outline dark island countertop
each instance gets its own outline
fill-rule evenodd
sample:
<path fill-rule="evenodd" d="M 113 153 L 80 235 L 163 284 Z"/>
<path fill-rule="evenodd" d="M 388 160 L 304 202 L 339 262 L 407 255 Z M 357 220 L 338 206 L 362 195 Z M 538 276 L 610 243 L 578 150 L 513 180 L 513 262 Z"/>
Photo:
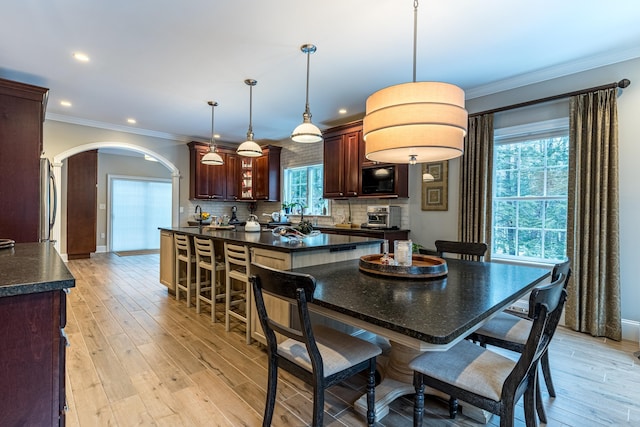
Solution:
<path fill-rule="evenodd" d="M 321 233 L 320 235 L 306 238 L 304 240 L 296 242 L 290 242 L 287 238 L 273 235 L 271 230 L 265 230 L 258 232 L 244 232 L 240 226 L 237 230 L 208 230 L 204 226 L 202 230 L 197 227 L 175 227 L 165 228 L 161 227 L 160 230 L 183 233 L 196 236 L 201 236 L 226 241 L 274 250 L 284 252 L 296 252 L 313 251 L 323 249 L 327 249 L 330 251 L 336 251 L 353 249 L 359 246 L 375 244 L 380 244 L 383 239 L 364 237 Z"/>
<path fill-rule="evenodd" d="M 12 248 L 0 250 L 0 297 L 5 297 L 51 291 L 74 287 L 75 279 L 68 269 L 51 243 L 18 243 Z"/>
<path fill-rule="evenodd" d="M 317 286 L 314 295 L 314 304 L 349 317 L 431 344 L 446 345 L 464 337 L 468 331 L 524 295 L 544 279 L 550 275 L 549 269 L 490 262 L 478 262 L 447 259 L 448 274 L 445 278 L 433 280 L 412 280 L 382 277 L 360 272 L 358 260 L 331 263 L 331 269 L 324 265 L 296 268 L 291 271 L 309 274 L 316 278 Z"/>

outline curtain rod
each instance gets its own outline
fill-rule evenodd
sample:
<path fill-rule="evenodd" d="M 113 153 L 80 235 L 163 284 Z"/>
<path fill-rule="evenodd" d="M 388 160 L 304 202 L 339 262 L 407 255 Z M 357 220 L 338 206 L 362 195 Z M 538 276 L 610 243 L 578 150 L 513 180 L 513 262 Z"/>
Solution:
<path fill-rule="evenodd" d="M 571 92 L 551 96 L 506 106 L 496 108 L 475 113 L 469 114 L 470 117 L 486 114 L 490 114 L 533 105 L 546 102 L 569 97 L 595 91 L 612 88 L 627 88 L 631 83 L 629 79 L 623 79 L 618 82 Z"/>

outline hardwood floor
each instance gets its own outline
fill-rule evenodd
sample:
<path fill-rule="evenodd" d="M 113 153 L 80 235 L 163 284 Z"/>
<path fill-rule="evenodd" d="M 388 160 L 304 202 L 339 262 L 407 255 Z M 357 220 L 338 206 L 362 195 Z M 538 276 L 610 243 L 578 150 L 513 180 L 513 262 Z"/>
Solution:
<path fill-rule="evenodd" d="M 240 326 L 226 334 L 223 323 L 211 323 L 210 312 L 196 313 L 194 307 L 187 309 L 183 300 L 177 302 L 158 281 L 159 259 L 158 254 L 122 257 L 111 254 L 98 254 L 89 259 L 70 261 L 68 265 L 77 281 L 68 298 L 68 323 L 66 329 L 71 345 L 67 350 L 67 426 L 261 426 L 266 387 L 266 352 L 256 344 L 248 346 L 244 344 L 244 327 Z M 638 350 L 638 343 L 608 341 L 562 329 L 555 336 L 550 348 L 550 359 L 558 398 L 550 399 L 543 385 L 543 397 L 551 426 L 569 426 L 640 425 L 640 362 L 632 353 Z M 310 386 L 285 373 L 280 376 L 274 426 L 304 426 L 311 417 L 312 406 Z M 364 390 L 363 378 L 331 388 L 326 397 L 325 426 L 364 426 L 363 419 L 353 411 L 351 404 Z M 448 420 L 445 406 L 427 398 L 425 426 L 480 426 L 476 422 L 460 414 L 455 420 Z M 389 415 L 378 421 L 377 426 L 412 426 L 412 404 L 411 396 L 394 401 Z M 524 426 L 521 405 L 517 414 L 516 426 Z M 499 418 L 493 417 L 488 425 L 499 426 Z"/>

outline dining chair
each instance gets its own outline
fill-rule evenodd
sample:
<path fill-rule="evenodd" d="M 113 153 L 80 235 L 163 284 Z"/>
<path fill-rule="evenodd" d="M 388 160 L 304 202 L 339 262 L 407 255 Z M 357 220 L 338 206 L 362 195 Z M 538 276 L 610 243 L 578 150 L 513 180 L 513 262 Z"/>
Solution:
<path fill-rule="evenodd" d="M 425 385 L 434 388 L 499 416 L 501 427 L 514 426 L 515 404 L 524 395 L 525 422 L 528 427 L 537 425 L 536 412 L 538 362 L 547 349 L 554 330 L 561 315 L 566 297 L 565 284 L 568 278 L 561 274 L 557 281 L 535 288 L 531 293 L 530 301 L 533 307 L 533 318 L 529 335 L 518 360 L 513 360 L 466 340 L 460 342 L 445 352 L 425 352 L 410 363 L 410 368 L 414 370 L 414 386 L 416 391 L 414 409 L 414 427 L 422 425 L 424 406 L 424 393 Z"/>
<path fill-rule="evenodd" d="M 484 243 L 468 242 L 459 241 L 435 240 L 436 251 L 439 257 L 441 257 L 446 253 L 451 253 L 461 255 L 461 259 L 464 259 L 478 261 L 482 261 L 487 250 L 488 246 Z"/>
<path fill-rule="evenodd" d="M 209 238 L 203 238 L 194 236 L 194 245 L 196 256 L 196 312 L 201 313 L 201 302 L 209 304 L 211 308 L 211 314 L 212 322 L 216 323 L 216 304 L 217 300 L 225 298 L 226 294 L 221 279 L 221 272 L 225 270 L 225 263 L 221 259 L 217 258 L 213 240 Z M 205 277 L 203 279 L 203 269 Z"/>
<path fill-rule="evenodd" d="M 250 270 L 250 253 L 247 245 L 239 245 L 230 243 L 225 241 L 224 244 L 226 276 L 225 305 L 225 331 L 230 331 L 230 321 L 232 317 L 246 325 L 246 345 L 251 343 L 251 286 L 249 278 Z M 236 283 L 240 283 L 241 289 L 234 287 Z M 239 309 L 234 310 L 234 307 L 240 307 L 243 306 L 243 310 Z"/>
<path fill-rule="evenodd" d="M 309 275 L 278 270 L 252 262 L 252 274 L 251 279 L 258 315 L 267 341 L 268 363 L 268 385 L 263 422 L 263 427 L 270 426 L 275 406 L 278 372 L 278 368 L 282 368 L 313 386 L 313 406 L 312 425 L 320 427 L 323 422 L 325 389 L 363 371 L 367 371 L 367 426 L 373 426 L 375 421 L 375 381 L 376 357 L 382 353 L 380 347 L 369 342 L 322 325 L 312 325 L 307 304 L 312 302 L 316 284 L 315 279 Z M 299 322 L 299 329 L 276 322 L 269 314 L 264 302 L 263 293 L 287 300 L 298 306 L 293 315 Z M 276 333 L 283 335 L 288 338 L 278 345 Z"/>
<path fill-rule="evenodd" d="M 531 329 L 535 312 L 535 301 L 530 298 L 529 303 L 529 310 L 526 317 L 508 311 L 504 311 L 492 318 L 468 337 L 482 346 L 490 345 L 521 353 L 523 352 Z M 548 352 L 545 350 L 541 357 L 540 364 L 549 395 L 556 398 L 556 394 L 551 376 Z M 555 282 L 561 276 L 565 277 L 564 285 L 565 289 L 571 276 L 570 261 L 567 260 L 554 266 L 551 276 L 551 281 Z M 557 322 L 549 325 L 551 329 L 549 339 L 552 339 L 560 319 L 558 316 Z M 544 414 L 544 408 L 540 402 L 538 411 L 541 421 L 546 422 L 546 418 Z"/>
<path fill-rule="evenodd" d="M 187 307 L 190 307 L 192 290 L 195 284 L 192 280 L 192 271 L 195 264 L 195 256 L 193 253 L 192 241 L 188 235 L 179 233 L 175 233 L 174 236 L 175 258 L 175 288 L 176 300 L 180 300 L 180 290 L 185 291 L 186 295 L 186 303 Z M 181 279 L 181 263 L 185 264 L 185 277 Z"/>

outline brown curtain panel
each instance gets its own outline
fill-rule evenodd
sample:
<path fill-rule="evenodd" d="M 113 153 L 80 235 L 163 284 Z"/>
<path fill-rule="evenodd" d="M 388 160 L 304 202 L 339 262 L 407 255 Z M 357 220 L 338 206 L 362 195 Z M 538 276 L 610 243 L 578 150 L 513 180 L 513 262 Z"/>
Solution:
<path fill-rule="evenodd" d="M 619 233 L 618 134 L 616 97 L 617 89 L 607 89 L 570 97 L 570 150 L 567 228 L 567 254 L 572 261 L 573 275 L 568 287 L 568 299 L 566 305 L 566 324 L 574 330 L 589 333 L 594 336 L 603 336 L 616 340 L 621 340 L 619 249 Z"/>
<path fill-rule="evenodd" d="M 492 183 L 493 153 L 493 114 L 470 116 L 468 124 L 468 132 L 464 142 L 464 153 L 461 158 L 460 169 L 459 232 L 458 240 L 469 242 L 483 242 L 490 246 L 484 259 L 489 261 L 491 252 Z"/>

